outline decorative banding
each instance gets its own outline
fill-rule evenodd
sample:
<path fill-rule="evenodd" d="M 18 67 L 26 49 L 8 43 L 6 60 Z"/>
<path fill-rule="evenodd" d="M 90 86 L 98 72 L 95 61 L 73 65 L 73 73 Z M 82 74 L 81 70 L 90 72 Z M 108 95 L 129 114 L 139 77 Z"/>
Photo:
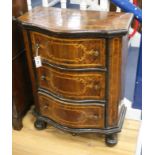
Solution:
<path fill-rule="evenodd" d="M 76 133 L 81 133 L 79 134 L 86 133 L 99 133 L 103 134 L 108 135 L 115 133 L 121 132 L 125 117 L 126 111 L 127 109 L 125 105 L 122 105 L 120 112 L 119 119 L 117 126 L 116 126 L 112 128 L 108 128 L 98 129 L 99 128 L 93 129 L 87 128 L 83 129 L 83 128 L 78 129 L 74 128 L 71 128 L 64 126 L 61 125 L 46 117 L 42 116 L 37 112 L 36 112 L 34 108 L 33 113 L 37 118 L 38 119 L 44 121 L 59 129 L 67 132 Z"/>
<path fill-rule="evenodd" d="M 85 105 L 104 105 L 106 102 L 106 100 L 76 100 L 68 99 L 58 96 L 57 95 L 52 93 L 53 92 L 50 92 L 47 90 L 40 88 L 38 88 L 38 93 L 45 95 L 52 96 L 52 97 L 61 101 L 68 102 L 68 104 L 71 103 L 78 104 L 82 105 L 80 104 Z"/>
<path fill-rule="evenodd" d="M 59 65 L 53 64 L 50 63 L 44 60 L 43 59 L 42 64 L 43 64 L 47 65 L 53 68 L 58 68 L 56 69 L 67 71 L 76 71 L 83 72 L 96 71 L 103 72 L 107 72 L 107 69 L 105 68 L 67 68 Z"/>

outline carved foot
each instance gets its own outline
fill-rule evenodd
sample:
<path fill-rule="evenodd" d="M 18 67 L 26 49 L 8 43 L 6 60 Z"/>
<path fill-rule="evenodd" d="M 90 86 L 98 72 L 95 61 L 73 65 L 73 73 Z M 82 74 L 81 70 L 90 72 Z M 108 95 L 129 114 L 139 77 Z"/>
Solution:
<path fill-rule="evenodd" d="M 45 129 L 47 125 L 47 123 L 41 120 L 39 120 L 37 119 L 34 123 L 34 125 L 36 129 L 41 130 Z"/>
<path fill-rule="evenodd" d="M 112 134 L 110 135 L 106 135 L 106 144 L 109 146 L 113 146 L 117 144 L 117 134 Z"/>
<path fill-rule="evenodd" d="M 77 136 L 79 134 L 75 133 L 72 133 L 72 136 Z"/>

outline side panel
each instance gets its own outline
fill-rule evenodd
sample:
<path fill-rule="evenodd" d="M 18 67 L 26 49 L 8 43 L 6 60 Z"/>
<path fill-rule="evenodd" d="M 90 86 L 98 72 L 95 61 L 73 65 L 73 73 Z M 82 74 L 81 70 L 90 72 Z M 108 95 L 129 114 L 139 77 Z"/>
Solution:
<path fill-rule="evenodd" d="M 26 57 L 27 59 L 29 72 L 32 86 L 32 91 L 34 100 L 36 107 L 37 108 L 38 108 L 37 103 L 38 103 L 37 100 L 38 100 L 36 95 L 37 93 L 37 87 L 35 74 L 34 69 L 35 68 L 32 55 L 31 48 L 31 44 L 29 35 L 29 31 L 23 30 L 24 41 L 26 53 Z"/>
<path fill-rule="evenodd" d="M 107 97 L 108 103 L 106 108 L 107 116 L 107 127 L 114 127 L 117 125 L 118 121 L 118 107 L 120 99 L 121 91 L 121 73 L 122 55 L 122 38 L 116 37 L 117 38 L 112 38 L 107 40 L 108 47 L 107 49 L 107 53 L 108 61 L 107 59 L 108 71 L 107 93 Z"/>

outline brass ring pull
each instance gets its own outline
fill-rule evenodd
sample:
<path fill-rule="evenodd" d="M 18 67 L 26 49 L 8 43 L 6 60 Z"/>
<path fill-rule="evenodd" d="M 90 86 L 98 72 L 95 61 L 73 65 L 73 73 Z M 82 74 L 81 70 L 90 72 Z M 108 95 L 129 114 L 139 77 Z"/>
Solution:
<path fill-rule="evenodd" d="M 40 48 L 40 47 L 39 43 L 36 43 L 35 46 L 36 49 Z"/>
<path fill-rule="evenodd" d="M 36 56 L 38 56 L 38 51 L 40 47 L 40 46 L 37 42 L 35 45 L 36 52 Z"/>
<path fill-rule="evenodd" d="M 95 90 L 99 90 L 100 88 L 100 87 L 97 83 L 94 87 Z"/>
<path fill-rule="evenodd" d="M 48 104 L 44 105 L 43 109 L 48 109 L 48 105 L 46 105 Z"/>
<path fill-rule="evenodd" d="M 40 79 L 45 81 L 46 80 L 46 76 L 44 75 L 43 75 L 40 77 L 42 78 Z"/>
<path fill-rule="evenodd" d="M 94 114 L 93 119 L 97 120 L 99 117 L 97 114 Z"/>
<path fill-rule="evenodd" d="M 92 54 L 94 55 L 92 56 L 98 57 L 99 55 L 99 51 L 95 50 L 95 52 L 94 50 Z"/>
<path fill-rule="evenodd" d="M 88 117 L 87 118 L 91 119 L 98 120 L 99 116 L 96 114 L 91 114 L 93 115 L 88 115 Z"/>

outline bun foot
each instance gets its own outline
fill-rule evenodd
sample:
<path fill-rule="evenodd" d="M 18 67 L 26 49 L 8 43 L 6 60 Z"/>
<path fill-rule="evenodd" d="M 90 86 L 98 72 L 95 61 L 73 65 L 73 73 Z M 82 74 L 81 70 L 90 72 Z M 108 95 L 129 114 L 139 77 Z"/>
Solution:
<path fill-rule="evenodd" d="M 39 120 L 37 119 L 34 123 L 34 125 L 36 129 L 41 130 L 45 129 L 47 125 L 47 123 L 41 120 Z"/>
<path fill-rule="evenodd" d="M 106 143 L 108 146 L 112 146 L 116 145 L 118 140 L 117 139 L 117 134 L 112 134 L 110 135 L 106 135 Z"/>
<path fill-rule="evenodd" d="M 72 136 L 77 136 L 79 134 L 75 133 L 72 133 Z"/>

